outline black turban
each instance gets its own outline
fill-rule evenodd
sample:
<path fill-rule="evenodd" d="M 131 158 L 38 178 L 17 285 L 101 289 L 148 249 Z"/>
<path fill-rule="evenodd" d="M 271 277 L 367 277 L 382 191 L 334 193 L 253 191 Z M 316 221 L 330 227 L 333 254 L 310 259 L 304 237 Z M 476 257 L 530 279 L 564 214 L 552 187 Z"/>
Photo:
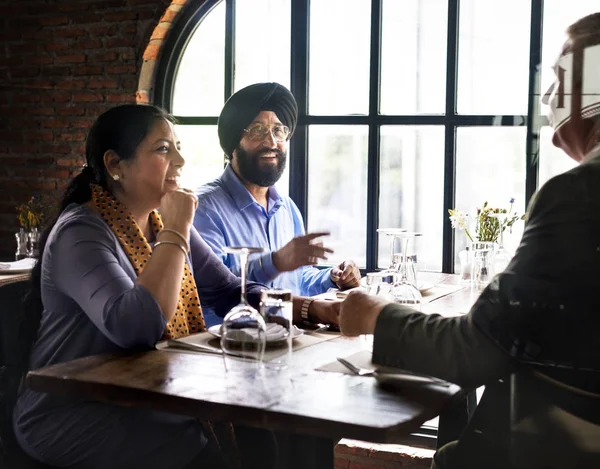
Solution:
<path fill-rule="evenodd" d="M 278 83 L 258 83 L 246 87 L 238 91 L 229 98 L 225 104 L 218 119 L 218 132 L 220 144 L 226 155 L 231 157 L 233 152 L 237 147 L 241 139 L 243 130 L 252 122 L 261 111 L 271 111 L 275 113 L 281 122 L 290 128 L 290 138 L 296 127 L 298 112 L 296 100 L 289 90 Z"/>

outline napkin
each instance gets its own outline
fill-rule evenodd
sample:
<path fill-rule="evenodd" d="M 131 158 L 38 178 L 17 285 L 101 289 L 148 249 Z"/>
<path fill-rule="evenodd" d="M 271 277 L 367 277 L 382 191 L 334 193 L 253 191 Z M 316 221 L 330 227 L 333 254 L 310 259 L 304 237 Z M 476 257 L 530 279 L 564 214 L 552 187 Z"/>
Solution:
<path fill-rule="evenodd" d="M 33 258 L 25 258 L 18 261 L 10 262 L 0 263 L 0 270 L 21 270 L 32 269 L 37 260 Z"/>
<path fill-rule="evenodd" d="M 276 341 L 285 338 L 288 332 L 286 328 L 276 323 L 267 323 L 266 328 L 266 341 Z M 257 338 L 258 334 L 257 330 L 253 328 L 241 328 L 243 329 L 232 330 L 228 332 L 228 337 L 235 341 L 255 340 Z"/>

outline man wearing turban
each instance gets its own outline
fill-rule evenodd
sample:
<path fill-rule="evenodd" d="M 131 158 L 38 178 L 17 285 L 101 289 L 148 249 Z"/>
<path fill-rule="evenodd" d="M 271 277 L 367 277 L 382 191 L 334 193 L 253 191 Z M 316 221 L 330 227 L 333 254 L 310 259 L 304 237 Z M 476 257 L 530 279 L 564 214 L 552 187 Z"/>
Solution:
<path fill-rule="evenodd" d="M 203 238 L 234 274 L 240 275 L 239 258 L 223 253 L 224 246 L 250 246 L 266 248 L 265 253 L 251 257 L 248 264 L 248 279 L 278 288 L 290 288 L 293 295 L 312 296 L 326 291 L 332 287 L 347 288 L 359 286 L 360 272 L 354 261 L 346 261 L 331 269 L 319 270 L 312 266 L 334 251 L 323 246 L 317 239 L 329 233 L 305 234 L 303 220 L 298 208 L 290 198 L 279 194 L 274 185 L 280 178 L 286 166 L 289 142 L 297 123 L 298 111 L 295 99 L 288 89 L 277 83 L 258 83 L 239 90 L 225 103 L 218 121 L 218 133 L 221 146 L 230 162 L 220 177 L 199 189 L 198 196 L 199 201 L 194 223 Z M 318 305 L 306 300 L 303 318 Z"/>

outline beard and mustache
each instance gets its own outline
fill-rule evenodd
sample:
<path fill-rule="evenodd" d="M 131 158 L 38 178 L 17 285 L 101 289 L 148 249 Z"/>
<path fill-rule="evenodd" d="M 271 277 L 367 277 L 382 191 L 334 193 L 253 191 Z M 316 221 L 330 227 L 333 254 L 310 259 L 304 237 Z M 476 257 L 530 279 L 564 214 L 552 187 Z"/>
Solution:
<path fill-rule="evenodd" d="M 268 149 L 251 152 L 246 151 L 238 145 L 235 152 L 237 160 L 238 169 L 242 178 L 249 183 L 262 187 L 269 187 L 275 184 L 281 177 L 286 166 L 287 160 L 287 153 L 277 149 Z M 277 154 L 277 161 L 275 165 L 271 164 L 266 164 L 261 161 L 261 154 L 272 153 Z"/>

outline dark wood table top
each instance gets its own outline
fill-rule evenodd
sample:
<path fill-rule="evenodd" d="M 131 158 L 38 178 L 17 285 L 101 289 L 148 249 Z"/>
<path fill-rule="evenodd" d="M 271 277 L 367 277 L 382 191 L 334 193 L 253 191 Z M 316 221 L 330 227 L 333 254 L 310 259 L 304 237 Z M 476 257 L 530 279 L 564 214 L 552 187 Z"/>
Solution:
<path fill-rule="evenodd" d="M 88 357 L 29 372 L 26 382 L 29 387 L 40 391 L 128 406 L 136 406 L 200 417 L 209 420 L 226 420 L 239 424 L 306 434 L 334 439 L 343 437 L 376 442 L 394 442 L 416 430 L 426 421 L 438 415 L 449 402 L 462 394 L 460 388 L 454 385 L 447 388 L 436 386 L 413 385 L 394 392 L 381 388 L 372 377 L 362 377 L 332 372 L 314 371 L 318 367 L 365 348 L 365 340 L 339 337 L 295 351 L 291 371 L 291 387 L 276 399 L 267 398 L 254 403 L 243 397 L 233 397 L 226 392 L 228 382 L 221 356 L 199 353 L 152 351 L 126 355 L 104 355 Z M 251 395 L 253 389 L 248 383 L 240 382 L 238 388 Z M 442 297 L 429 305 L 446 298 Z"/>

